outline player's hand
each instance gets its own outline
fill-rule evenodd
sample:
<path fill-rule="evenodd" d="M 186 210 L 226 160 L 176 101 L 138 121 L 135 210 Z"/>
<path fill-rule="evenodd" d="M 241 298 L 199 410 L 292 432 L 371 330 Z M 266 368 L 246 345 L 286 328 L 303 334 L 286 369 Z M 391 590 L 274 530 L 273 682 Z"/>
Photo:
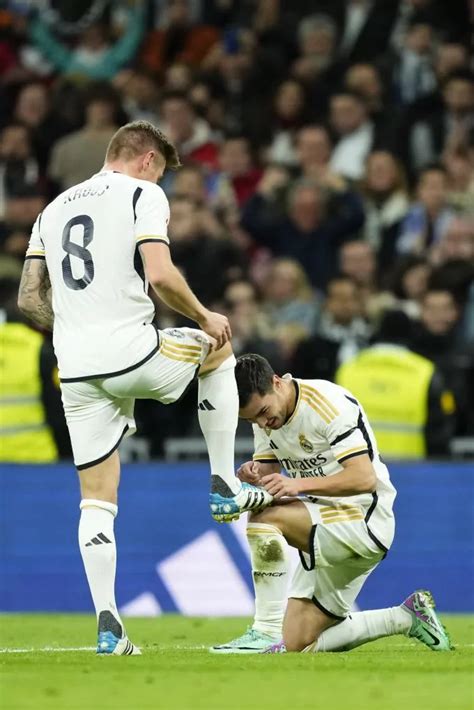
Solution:
<path fill-rule="evenodd" d="M 278 473 L 274 473 L 263 476 L 260 482 L 270 494 L 271 494 L 277 499 L 286 496 L 298 496 L 300 492 L 299 489 L 299 483 L 297 479 L 290 478 Z"/>
<path fill-rule="evenodd" d="M 241 465 L 237 471 L 237 477 L 243 482 L 249 483 L 253 485 L 259 485 L 261 481 L 260 467 L 258 463 L 253 461 L 248 461 Z"/>
<path fill-rule="evenodd" d="M 218 350 L 231 340 L 232 334 L 229 322 L 226 316 L 212 311 L 206 311 L 205 315 L 198 323 L 202 330 L 213 338 L 214 338 L 216 342 L 215 349 Z"/>

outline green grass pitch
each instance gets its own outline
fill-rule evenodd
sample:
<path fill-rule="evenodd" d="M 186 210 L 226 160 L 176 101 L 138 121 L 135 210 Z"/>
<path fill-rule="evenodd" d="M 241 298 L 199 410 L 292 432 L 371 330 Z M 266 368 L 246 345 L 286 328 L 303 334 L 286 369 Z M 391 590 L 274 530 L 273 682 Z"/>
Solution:
<path fill-rule="evenodd" d="M 445 616 L 444 621 L 457 648 L 452 653 L 434 653 L 417 642 L 399 636 L 369 644 L 347 653 L 319 654 L 293 654 L 269 656 L 216 656 L 208 653 L 207 645 L 228 640 L 245 629 L 246 619 L 193 619 L 169 615 L 151 619 L 128 619 L 127 634 L 144 650 L 142 657 L 98 657 L 89 649 L 95 641 L 95 624 L 92 616 L 70 615 L 5 615 L 0 617 L 0 709 L 5 710 L 147 710 L 297 710 L 301 708 L 334 710 L 472 710 L 474 703 L 473 661 L 474 655 L 474 616 Z"/>

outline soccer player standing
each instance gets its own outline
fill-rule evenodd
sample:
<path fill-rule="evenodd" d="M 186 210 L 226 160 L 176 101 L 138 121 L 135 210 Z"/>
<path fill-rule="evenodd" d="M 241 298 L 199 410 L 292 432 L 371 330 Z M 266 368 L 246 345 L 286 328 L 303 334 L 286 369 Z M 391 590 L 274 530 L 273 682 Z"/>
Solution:
<path fill-rule="evenodd" d="M 380 458 L 373 432 L 362 407 L 348 390 L 325 380 L 301 380 L 290 376 L 278 377 L 265 359 L 257 355 L 243 355 L 237 359 L 236 376 L 240 401 L 240 416 L 253 423 L 255 440 L 254 461 L 245 463 L 240 470 L 241 479 L 263 485 L 275 497 L 275 504 L 249 516 L 247 534 L 251 553 L 256 601 L 255 624 L 242 637 L 210 649 L 217 653 L 239 653 L 294 651 L 336 651 L 347 650 L 384 636 L 405 634 L 416 638 L 433 650 L 450 650 L 449 638 L 437 616 L 431 593 L 424 591 L 413 592 L 400 606 L 354 613 L 351 608 L 367 578 L 387 554 L 393 539 L 395 527 L 392 508 L 395 492 L 387 468 Z M 299 549 L 301 562 L 292 581 L 287 606 L 288 544 Z M 284 643 L 275 643 L 283 635 Z"/>
<path fill-rule="evenodd" d="M 238 416 L 238 396 L 234 372 L 235 362 L 230 343 L 231 332 L 226 316 L 205 309 L 171 261 L 167 231 L 170 205 L 157 183 L 166 168 L 180 167 L 176 149 L 159 130 L 146 121 L 137 121 L 119 128 L 108 146 L 103 171 L 62 193 L 43 210 L 33 228 L 22 276 L 18 301 L 20 309 L 40 326 L 51 329 L 59 367 L 62 397 L 81 489 L 79 544 L 98 620 L 98 653 L 139 654 L 139 650 L 127 639 L 115 602 L 116 549 L 114 533 L 120 465 L 117 449 L 123 437 L 135 432 L 133 413 L 135 398 L 152 398 L 166 404 L 178 400 L 198 370 L 199 378 L 199 420 L 208 448 L 211 470 L 211 508 L 217 520 L 221 510 L 238 512 L 255 508 L 272 499 L 265 490 L 240 482 L 234 474 L 234 442 Z M 153 323 L 154 305 L 148 295 L 148 283 L 167 305 L 197 323 L 201 330 L 186 328 L 158 330 Z"/>

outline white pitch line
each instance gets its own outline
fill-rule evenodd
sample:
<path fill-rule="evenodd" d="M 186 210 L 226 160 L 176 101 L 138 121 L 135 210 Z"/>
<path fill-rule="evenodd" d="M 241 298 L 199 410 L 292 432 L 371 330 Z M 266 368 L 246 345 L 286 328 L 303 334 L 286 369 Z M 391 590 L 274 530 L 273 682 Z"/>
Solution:
<path fill-rule="evenodd" d="M 95 646 L 81 647 L 47 647 L 38 648 L 0 648 L 0 654 L 42 653 L 75 652 L 89 652 L 97 650 Z M 209 646 L 201 645 L 158 645 L 157 650 L 161 651 L 168 650 L 182 650 L 186 651 L 193 650 L 205 650 Z M 474 648 L 474 643 L 468 644 L 455 644 L 455 649 L 468 648 Z M 406 644 L 392 644 L 389 650 L 396 648 L 401 648 L 406 649 L 410 647 Z"/>
<path fill-rule="evenodd" d="M 0 648 L 0 654 L 43 653 L 68 652 L 77 652 L 96 651 L 96 646 L 80 647 L 56 647 L 46 646 L 48 647 L 36 648 Z M 192 645 L 188 646 L 184 645 L 158 645 L 157 650 L 201 650 L 209 648 L 204 645 Z"/>

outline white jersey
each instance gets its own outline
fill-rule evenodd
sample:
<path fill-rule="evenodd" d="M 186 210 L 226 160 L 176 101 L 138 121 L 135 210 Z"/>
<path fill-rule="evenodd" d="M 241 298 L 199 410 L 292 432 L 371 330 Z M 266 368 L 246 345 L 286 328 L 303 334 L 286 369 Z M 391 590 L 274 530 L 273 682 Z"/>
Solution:
<path fill-rule="evenodd" d="M 387 531 L 391 529 L 386 523 L 388 518 L 392 519 L 392 507 L 396 492 L 390 480 L 387 468 L 380 459 L 375 437 L 362 407 L 349 391 L 326 380 L 303 380 L 293 379 L 297 392 L 296 408 L 286 424 L 277 430 L 262 429 L 253 424 L 255 444 L 254 460 L 269 463 L 278 461 L 285 471 L 293 478 L 326 477 L 341 472 L 343 462 L 364 453 L 368 454 L 373 464 L 377 479 L 376 492 L 348 497 L 307 496 L 311 501 L 333 505 L 356 504 L 362 508 L 367 524 L 370 518 L 370 532 L 386 547 L 390 547 L 391 539 L 387 539 Z M 285 379 L 291 379 L 291 375 L 285 375 Z"/>
<path fill-rule="evenodd" d="M 169 209 L 167 198 L 159 185 L 129 177 L 114 171 L 103 171 L 64 192 L 46 207 L 34 225 L 26 258 L 45 258 L 52 287 L 52 302 L 54 314 L 53 342 L 58 362 L 61 381 L 74 381 L 120 373 L 141 364 L 157 351 L 158 335 L 152 321 L 155 311 L 153 303 L 149 297 L 138 245 L 148 241 L 169 243 L 167 232 Z"/>

